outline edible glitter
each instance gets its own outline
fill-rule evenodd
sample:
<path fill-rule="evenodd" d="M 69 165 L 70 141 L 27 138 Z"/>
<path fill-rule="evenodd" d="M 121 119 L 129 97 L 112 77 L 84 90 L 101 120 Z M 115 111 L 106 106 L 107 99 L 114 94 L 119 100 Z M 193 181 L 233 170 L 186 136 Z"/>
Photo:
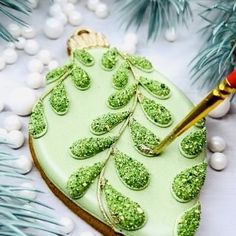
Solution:
<path fill-rule="evenodd" d="M 103 55 L 101 60 L 102 68 L 106 70 L 113 70 L 115 67 L 118 61 L 118 52 L 116 48 L 112 48 L 112 49 L 107 50 Z"/>
<path fill-rule="evenodd" d="M 73 53 L 73 57 L 76 59 L 81 63 L 86 66 L 93 66 L 95 62 L 94 58 L 89 52 L 84 49 L 76 49 Z"/>
<path fill-rule="evenodd" d="M 128 60 L 136 67 L 141 70 L 145 71 L 146 72 L 151 72 L 153 71 L 153 67 L 151 62 L 144 57 L 136 56 L 130 56 L 132 55 L 128 56 Z"/>
<path fill-rule="evenodd" d="M 204 118 L 202 119 L 195 124 L 196 127 L 199 128 L 203 129 L 205 127 L 206 123 L 206 119 Z"/>
<path fill-rule="evenodd" d="M 86 90 L 90 87 L 91 81 L 89 76 L 86 71 L 81 68 L 77 66 L 75 66 L 71 74 L 72 81 L 73 81 L 77 89 L 82 90 Z"/>

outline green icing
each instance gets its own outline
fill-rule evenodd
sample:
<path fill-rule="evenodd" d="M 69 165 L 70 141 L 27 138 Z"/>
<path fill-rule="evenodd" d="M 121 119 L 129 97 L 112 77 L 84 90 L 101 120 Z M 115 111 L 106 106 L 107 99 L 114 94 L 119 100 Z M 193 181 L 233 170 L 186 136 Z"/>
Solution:
<path fill-rule="evenodd" d="M 126 111 L 122 112 L 116 113 L 108 113 L 103 115 L 99 117 L 94 120 L 93 121 L 90 126 L 91 132 L 95 134 L 96 135 L 101 135 L 106 133 L 110 131 L 123 121 L 129 116 L 130 112 Z"/>
<path fill-rule="evenodd" d="M 194 236 L 198 228 L 200 223 L 201 213 L 201 206 L 199 202 L 196 205 L 189 210 L 184 213 L 181 217 L 181 218 L 177 220 L 175 228 L 175 236 Z"/>
<path fill-rule="evenodd" d="M 104 165 L 104 163 L 102 162 L 98 162 L 91 166 L 87 167 L 83 167 L 76 171 L 69 177 L 66 188 L 69 194 L 73 199 L 77 199 L 82 197 L 90 186 L 94 181 L 95 179 L 100 173 Z"/>
<path fill-rule="evenodd" d="M 93 66 L 95 62 L 95 61 L 92 55 L 87 51 L 83 49 L 76 49 L 73 53 L 73 57 L 76 59 L 81 63 L 86 66 Z"/>
<path fill-rule="evenodd" d="M 108 50 L 103 54 L 101 61 L 102 67 L 103 68 L 106 70 L 113 70 L 115 67 L 118 61 L 118 52 L 116 48 L 112 48 Z"/>
<path fill-rule="evenodd" d="M 124 153 L 121 152 L 117 150 L 116 149 L 112 155 L 114 157 L 115 161 L 115 165 L 119 176 L 123 183 L 131 189 L 134 190 L 140 190 L 144 189 L 148 185 L 150 177 L 149 173 L 145 166 L 141 163 L 136 160 L 133 159 Z"/>
<path fill-rule="evenodd" d="M 152 132 L 135 120 L 134 119 L 131 123 L 130 121 L 130 126 L 131 136 L 134 143 L 136 149 L 142 154 L 148 156 L 156 156 L 156 154 L 152 154 L 149 150 L 153 150 L 154 147 L 160 144 L 160 139 Z"/>
<path fill-rule="evenodd" d="M 146 219 L 145 213 L 139 204 L 133 201 L 129 198 L 124 196 L 116 190 L 107 182 L 106 183 L 103 190 L 105 195 L 105 197 L 110 214 L 112 218 L 116 225 L 117 226 L 128 231 L 132 231 L 137 230 L 143 227 L 145 223 Z"/>
<path fill-rule="evenodd" d="M 162 105 L 158 104 L 153 100 L 147 98 L 143 96 L 142 97 L 140 100 L 141 100 L 141 104 L 145 114 L 149 120 L 155 124 L 160 127 L 166 127 L 170 126 L 173 122 L 172 116 L 169 110 Z"/>
<path fill-rule="evenodd" d="M 166 99 L 170 97 L 170 94 L 171 92 L 169 87 L 163 83 L 157 82 L 159 81 L 149 79 L 141 76 L 139 79 L 140 82 L 143 87 L 150 93 L 156 97 L 160 99 Z"/>
<path fill-rule="evenodd" d="M 202 128 L 200 129 L 204 128 L 206 124 L 204 123 L 206 123 L 206 119 L 204 118 L 202 119 L 195 124 L 195 126 L 198 128 Z"/>
<path fill-rule="evenodd" d="M 81 68 L 77 66 L 75 66 L 71 74 L 72 81 L 73 81 L 77 89 L 82 90 L 86 90 L 90 87 L 91 81 L 89 76 L 86 71 L 85 71 Z"/>
<path fill-rule="evenodd" d="M 200 154 L 203 150 L 205 146 L 206 142 L 206 128 L 203 128 L 203 129 L 193 132 L 192 132 L 189 134 L 181 141 L 180 146 L 180 150 L 183 155 L 188 158 L 193 158 Z"/>
<path fill-rule="evenodd" d="M 115 109 L 119 109 L 127 105 L 136 92 L 137 88 L 137 84 L 132 84 L 134 85 L 131 85 L 125 89 L 116 92 L 110 95 L 108 99 L 108 104 L 110 108 Z"/>
<path fill-rule="evenodd" d="M 30 135 L 34 138 L 39 138 L 44 135 L 47 131 L 47 122 L 44 113 L 44 109 L 43 102 L 40 100 L 36 103 L 32 110 L 32 113 L 29 122 L 29 127 L 28 127 Z"/>
<path fill-rule="evenodd" d="M 185 170 L 181 172 L 175 177 L 173 182 L 172 185 L 172 192 L 174 196 L 178 201 L 183 202 L 188 202 L 194 199 L 199 193 L 205 181 L 206 175 L 207 164 L 204 162 L 199 164 Z"/>
<path fill-rule="evenodd" d="M 92 137 L 88 138 L 80 139 L 74 142 L 70 147 L 70 154 L 76 159 L 85 159 L 91 157 L 104 150 L 108 148 L 115 142 L 118 140 L 118 137 L 114 136 L 116 137 L 108 137 L 96 138 Z"/>
<path fill-rule="evenodd" d="M 57 114 L 62 115 L 66 114 L 68 110 L 69 106 L 69 101 L 65 87 L 63 83 L 58 83 L 60 84 L 57 84 L 55 88 L 54 88 L 50 94 L 49 101 L 53 109 Z"/>
<path fill-rule="evenodd" d="M 153 71 L 153 67 L 151 62 L 144 57 L 137 56 L 131 55 L 133 56 L 128 56 L 128 60 L 136 67 L 146 72 L 151 72 Z"/>

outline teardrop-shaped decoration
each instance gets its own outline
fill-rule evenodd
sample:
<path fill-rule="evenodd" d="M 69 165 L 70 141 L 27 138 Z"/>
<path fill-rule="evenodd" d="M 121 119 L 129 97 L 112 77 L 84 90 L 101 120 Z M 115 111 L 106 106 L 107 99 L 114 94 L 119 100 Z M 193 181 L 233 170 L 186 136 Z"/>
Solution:
<path fill-rule="evenodd" d="M 172 185 L 172 192 L 177 201 L 184 202 L 188 202 L 196 198 L 205 182 L 207 165 L 205 162 L 203 162 L 199 164 L 185 170 L 184 170 L 177 175 L 174 179 Z"/>
<path fill-rule="evenodd" d="M 141 70 L 145 72 L 152 72 L 153 70 L 153 66 L 151 62 L 147 59 L 144 57 L 137 56 L 131 55 L 129 57 L 128 55 L 128 60 L 136 67 Z"/>
<path fill-rule="evenodd" d="M 149 173 L 145 166 L 140 162 L 123 153 L 116 149 L 112 155 L 115 161 L 115 163 L 116 169 L 120 178 L 124 184 L 128 187 L 133 190 L 141 190 L 147 187 L 148 183 L 149 183 L 150 177 Z"/>
<path fill-rule="evenodd" d="M 86 90 L 90 87 L 91 81 L 91 80 L 87 72 L 81 68 L 77 66 L 75 66 L 71 74 L 72 81 L 74 82 L 76 88 L 80 90 Z"/>
<path fill-rule="evenodd" d="M 100 152 L 101 152 L 108 148 L 115 142 L 118 140 L 118 137 L 114 136 L 115 137 L 109 137 L 95 138 L 93 137 L 80 139 L 74 142 L 70 147 L 70 155 L 76 159 L 85 159 L 93 156 Z"/>
<path fill-rule="evenodd" d="M 95 134 L 96 135 L 101 135 L 106 133 L 110 131 L 123 121 L 129 116 L 130 112 L 126 111 L 122 112 L 114 113 L 108 113 L 98 117 L 99 118 L 94 119 L 91 124 L 90 127 L 91 132 Z"/>
<path fill-rule="evenodd" d="M 32 113 L 29 122 L 29 131 L 30 135 L 34 138 L 39 138 L 43 136 L 47 131 L 47 123 L 44 112 L 44 106 L 42 101 L 40 99 L 35 105 L 32 110 Z"/>
<path fill-rule="evenodd" d="M 118 61 L 118 52 L 116 48 L 112 48 L 108 50 L 107 50 L 103 55 L 101 60 L 102 68 L 106 70 L 110 70 L 109 71 L 114 69 Z"/>
<path fill-rule="evenodd" d="M 204 118 L 202 119 L 195 124 L 196 127 L 199 128 L 203 129 L 205 127 L 206 123 L 206 119 Z"/>
<path fill-rule="evenodd" d="M 87 50 L 83 49 L 77 49 L 73 51 L 73 58 L 77 60 L 81 63 L 86 66 L 93 66 L 95 62 L 94 58 Z"/>
<path fill-rule="evenodd" d="M 74 199 L 78 199 L 82 197 L 86 192 L 87 190 L 94 181 L 95 179 L 100 173 L 104 165 L 104 163 L 102 162 L 98 162 L 91 166 L 84 167 L 80 168 L 72 174 L 69 178 L 67 182 L 67 186 L 66 188 L 70 196 Z"/>
<path fill-rule="evenodd" d="M 116 226 L 120 228 L 128 231 L 132 231 L 137 230 L 143 227 L 146 221 L 146 216 L 143 209 L 142 208 L 139 204 L 133 201 L 129 198 L 123 195 L 115 189 L 107 182 L 106 183 L 103 189 L 104 194 L 108 209 L 111 217 Z"/>

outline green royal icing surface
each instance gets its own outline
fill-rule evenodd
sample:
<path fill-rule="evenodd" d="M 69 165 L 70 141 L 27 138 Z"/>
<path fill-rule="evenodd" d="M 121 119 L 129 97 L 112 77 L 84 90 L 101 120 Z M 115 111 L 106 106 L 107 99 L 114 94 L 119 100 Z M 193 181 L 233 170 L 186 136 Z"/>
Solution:
<path fill-rule="evenodd" d="M 96 193 L 97 189 L 97 180 L 96 178 L 83 196 L 76 200 L 72 199 L 67 190 L 67 182 L 71 175 L 81 168 L 90 167 L 94 164 L 103 161 L 106 155 L 106 151 L 101 152 L 91 158 L 80 160 L 73 158 L 68 151 L 71 144 L 77 140 L 92 136 L 90 129 L 91 121 L 102 115 L 112 111 L 106 104 L 107 99 L 114 90 L 112 83 L 112 76 L 115 71 L 109 72 L 101 69 L 101 58 L 106 49 L 91 49 L 89 51 L 97 61 L 94 66 L 88 67 L 80 65 L 89 75 L 92 81 L 91 86 L 87 91 L 78 91 L 75 87 L 70 78 L 66 79 L 64 83 L 70 99 L 70 108 L 68 113 L 64 116 L 58 116 L 52 109 L 47 98 L 44 102 L 44 111 L 48 124 L 48 130 L 46 134 L 38 139 L 33 139 L 33 145 L 39 161 L 46 174 L 53 183 L 67 196 L 73 201 L 92 215 L 104 222 L 105 222 L 98 205 Z M 181 203 L 176 200 L 171 193 L 170 189 L 175 176 L 184 170 L 202 162 L 205 157 L 203 153 L 191 160 L 182 157 L 178 149 L 182 136 L 177 140 L 159 156 L 154 158 L 147 158 L 135 150 L 133 141 L 130 134 L 130 130 L 128 127 L 123 134 L 122 139 L 118 140 L 117 148 L 139 162 L 144 164 L 150 175 L 150 183 L 146 188 L 140 191 L 135 191 L 128 188 L 123 184 L 118 175 L 113 161 L 109 162 L 105 172 L 105 177 L 109 182 L 113 188 L 124 196 L 139 204 L 145 213 L 146 222 L 139 230 L 133 231 L 122 230 L 123 234 L 131 236 L 169 236 L 173 235 L 175 223 L 179 216 L 192 207 L 197 202 L 197 198 L 187 203 Z M 148 73 L 135 69 L 135 73 L 139 76 L 145 77 L 165 83 L 171 90 L 171 97 L 166 100 L 159 100 L 155 98 L 156 102 L 168 107 L 174 119 L 172 127 L 160 128 L 146 119 L 139 103 L 133 117 L 144 126 L 162 139 L 166 136 L 177 123 L 192 109 L 192 103 L 162 75 L 156 71 Z M 108 135 L 116 136 L 118 127 L 111 131 Z M 117 112 L 129 110 L 131 103 L 125 107 Z M 143 89 L 141 93 L 150 98 L 152 97 Z M 117 69 L 121 63 L 117 62 Z M 129 78 L 129 85 L 133 80 Z M 194 127 L 190 130 L 199 130 Z"/>

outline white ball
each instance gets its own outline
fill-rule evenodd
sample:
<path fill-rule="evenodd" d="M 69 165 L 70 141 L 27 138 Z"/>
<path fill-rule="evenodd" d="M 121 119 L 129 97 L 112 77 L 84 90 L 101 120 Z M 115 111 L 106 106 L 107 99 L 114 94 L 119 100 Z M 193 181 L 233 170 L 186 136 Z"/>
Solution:
<path fill-rule="evenodd" d="M 81 13 L 80 13 L 76 11 L 72 11 L 68 17 L 68 20 L 71 25 L 76 26 L 80 25 L 82 20 L 82 16 Z"/>
<path fill-rule="evenodd" d="M 224 151 L 226 147 L 226 143 L 224 139 L 218 136 L 215 136 L 211 137 L 208 141 L 208 148 L 213 152 L 222 152 Z"/>
<path fill-rule="evenodd" d="M 8 49 L 9 48 L 15 49 L 15 44 L 12 42 L 8 42 L 7 45 Z"/>
<path fill-rule="evenodd" d="M 93 233 L 88 231 L 85 231 L 81 233 L 80 232 L 79 236 L 94 236 L 94 234 Z"/>
<path fill-rule="evenodd" d="M 98 5 L 99 3 L 100 5 L 100 0 L 88 0 L 87 2 L 87 6 L 89 10 L 94 11 L 95 11 Z"/>
<path fill-rule="evenodd" d="M 6 117 L 4 121 L 4 126 L 7 131 L 18 130 L 20 130 L 22 128 L 22 124 L 20 118 L 16 115 L 11 115 L 7 117 Z"/>
<path fill-rule="evenodd" d="M 67 17 L 64 13 L 60 12 L 62 13 L 59 13 L 54 17 L 61 22 L 64 27 L 66 25 L 68 21 Z"/>
<path fill-rule="evenodd" d="M 209 163 L 212 168 L 216 170 L 220 170 L 218 171 L 225 169 L 228 163 L 228 160 L 226 156 L 222 153 L 221 153 L 215 152 L 217 153 L 213 153 L 209 160 Z"/>
<path fill-rule="evenodd" d="M 40 51 L 37 56 L 40 61 L 45 65 L 48 65 L 51 60 L 52 57 L 50 51 L 45 49 L 44 49 Z"/>
<path fill-rule="evenodd" d="M 124 42 L 130 44 L 135 44 L 135 46 L 138 42 L 138 38 L 136 33 L 127 33 L 124 38 Z"/>
<path fill-rule="evenodd" d="M 51 39 L 55 39 L 59 38 L 62 34 L 64 30 L 63 24 L 57 19 L 55 18 L 48 18 L 46 21 L 44 28 L 44 33 L 47 37 Z"/>
<path fill-rule="evenodd" d="M 31 73 L 29 74 L 26 82 L 29 87 L 33 89 L 37 89 L 39 88 L 43 85 L 43 81 L 42 76 L 40 73 L 33 72 L 35 73 Z"/>
<path fill-rule="evenodd" d="M 229 112 L 231 104 L 230 101 L 230 99 L 228 98 L 219 105 L 212 111 L 208 114 L 210 117 L 215 118 L 221 118 L 227 114 Z"/>
<path fill-rule="evenodd" d="M 62 9 L 65 14 L 69 16 L 71 12 L 75 10 L 75 8 L 74 4 L 70 3 L 65 3 L 67 4 L 64 4 Z"/>
<path fill-rule="evenodd" d="M 38 52 L 40 47 L 39 46 L 38 42 L 35 40 L 27 40 L 24 47 L 24 51 L 29 55 L 36 55 Z"/>
<path fill-rule="evenodd" d="M 30 4 L 30 6 L 34 9 L 38 7 L 39 0 L 28 0 Z"/>
<path fill-rule="evenodd" d="M 37 196 L 37 192 L 34 191 L 36 190 L 34 185 L 31 183 L 27 182 L 20 185 L 20 188 L 21 186 L 23 190 L 21 190 L 20 189 L 19 194 L 21 197 L 25 197 L 31 200 L 35 200 Z"/>
<path fill-rule="evenodd" d="M 18 168 L 19 169 L 18 172 L 22 174 L 26 174 L 30 172 L 32 168 L 33 164 L 31 158 L 30 158 L 26 156 L 22 155 L 18 157 L 18 159 L 13 162 L 14 167 Z"/>
<path fill-rule="evenodd" d="M 3 53 L 3 57 L 7 65 L 8 64 L 12 64 L 16 62 L 18 58 L 18 55 L 15 49 L 9 48 L 8 48 L 4 50 Z"/>
<path fill-rule="evenodd" d="M 12 23 L 10 24 L 9 24 L 7 28 L 8 28 L 8 30 L 12 35 L 14 37 L 19 37 L 21 34 L 21 29 L 19 25 Z"/>
<path fill-rule="evenodd" d="M 30 26 L 23 26 L 22 29 L 22 33 L 21 31 L 22 36 L 26 38 L 27 39 L 33 38 L 36 36 L 36 32 L 35 29 Z"/>
<path fill-rule="evenodd" d="M 124 43 L 123 45 L 119 47 L 121 51 L 131 54 L 135 54 L 136 50 L 136 45 L 132 43 Z"/>
<path fill-rule="evenodd" d="M 0 112 L 2 112 L 4 110 L 5 106 L 4 102 L 0 99 Z"/>
<path fill-rule="evenodd" d="M 59 63 L 55 60 L 51 60 L 48 65 L 48 69 L 51 70 L 52 70 L 58 67 L 59 65 Z"/>
<path fill-rule="evenodd" d="M 16 48 L 20 50 L 24 49 L 24 47 L 26 43 L 26 39 L 22 37 L 18 37 L 17 41 L 18 39 L 18 41 L 15 42 L 15 44 Z"/>
<path fill-rule="evenodd" d="M 0 139 L 3 138 L 1 139 L 6 139 L 7 137 L 7 130 L 2 128 L 0 128 Z"/>
<path fill-rule="evenodd" d="M 7 102 L 11 110 L 16 114 L 21 116 L 25 116 L 30 114 L 35 103 L 37 98 L 36 97 L 35 93 L 30 89 L 26 87 L 19 87 L 15 89 L 9 94 Z"/>
<path fill-rule="evenodd" d="M 35 59 L 30 60 L 27 65 L 28 70 L 31 72 L 36 72 L 41 73 L 43 71 L 44 67 L 43 63 L 38 59 L 37 59 L 33 58 Z"/>
<path fill-rule="evenodd" d="M 6 67 L 6 63 L 4 58 L 2 57 L 0 57 L 0 71 L 4 69 Z"/>
<path fill-rule="evenodd" d="M 71 233 L 73 231 L 75 226 L 74 223 L 71 218 L 67 217 L 63 217 L 61 218 L 59 223 L 63 226 L 63 231 L 67 234 Z"/>
<path fill-rule="evenodd" d="M 49 15 L 54 17 L 55 16 L 59 13 L 62 13 L 62 9 L 60 4 L 56 3 L 52 5 L 49 7 Z"/>
<path fill-rule="evenodd" d="M 18 148 L 22 147 L 22 146 L 24 143 L 24 136 L 22 132 L 17 130 L 14 130 L 10 131 L 7 135 L 7 140 L 8 146 L 14 149 L 18 149 Z"/>
<path fill-rule="evenodd" d="M 170 42 L 172 42 L 176 41 L 177 37 L 176 35 L 176 31 L 174 27 L 170 27 L 172 28 L 167 29 L 165 33 L 165 39 Z"/>
<path fill-rule="evenodd" d="M 107 17 L 109 13 L 107 5 L 104 3 L 99 3 L 96 7 L 95 12 L 96 16 L 100 18 L 105 18 Z"/>

